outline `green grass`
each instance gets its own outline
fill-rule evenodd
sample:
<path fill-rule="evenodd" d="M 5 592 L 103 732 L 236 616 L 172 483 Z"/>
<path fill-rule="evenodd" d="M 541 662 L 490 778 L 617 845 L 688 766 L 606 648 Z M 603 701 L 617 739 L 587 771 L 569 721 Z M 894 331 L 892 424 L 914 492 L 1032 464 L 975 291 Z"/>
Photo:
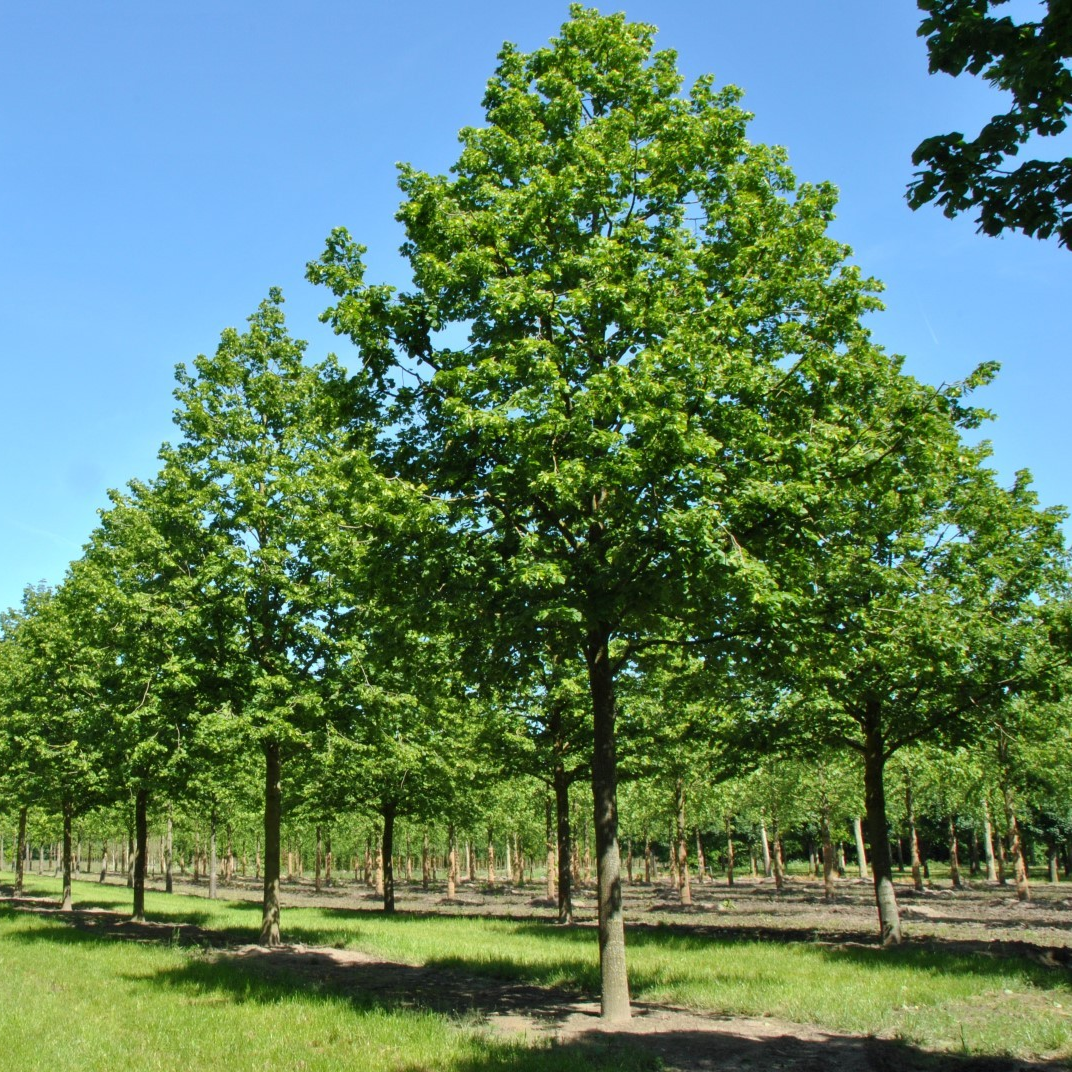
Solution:
<path fill-rule="evenodd" d="M 909 946 L 893 950 L 812 943 L 747 941 L 685 935 L 669 928 L 634 929 L 627 936 L 632 993 L 640 1001 L 674 1004 L 724 1014 L 767 1015 L 830 1029 L 901 1038 L 928 1048 L 1025 1057 L 1072 1055 L 1072 980 L 1069 973 L 1024 960 L 973 955 Z M 284 936 L 289 941 L 354 948 L 388 960 L 443 967 L 593 994 L 598 990 L 598 960 L 594 932 L 589 928 L 564 929 L 537 922 L 406 914 L 391 917 L 336 908 L 285 909 Z M 150 919 L 225 929 L 253 940 L 259 923 L 259 905 L 147 893 L 147 912 Z M 76 904 L 127 909 L 128 890 L 85 883 L 75 889 Z M 58 883 L 35 876 L 26 892 L 57 893 Z M 307 1015 L 327 1015 L 333 1001 L 312 1002 Z M 156 949 L 152 955 L 183 959 L 190 953 Z M 170 990 L 153 987 L 153 1000 L 174 997 Z M 230 1007 L 242 996 L 222 988 Z M 311 1001 L 287 992 L 286 1001 Z"/>

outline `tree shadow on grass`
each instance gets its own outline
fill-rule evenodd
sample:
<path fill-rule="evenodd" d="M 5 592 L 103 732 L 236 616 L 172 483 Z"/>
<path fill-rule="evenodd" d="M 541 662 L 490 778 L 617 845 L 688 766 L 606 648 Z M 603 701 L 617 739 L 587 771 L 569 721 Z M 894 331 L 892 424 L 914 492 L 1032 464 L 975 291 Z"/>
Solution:
<path fill-rule="evenodd" d="M 839 1072 L 1057 1072 L 1068 1067 L 1057 1062 L 931 1053 L 901 1041 L 837 1035 L 772 1020 L 709 1016 L 638 1002 L 634 1019 L 622 1028 L 603 1029 L 595 1004 L 577 1001 L 574 994 L 517 980 L 502 980 L 467 972 L 444 963 L 419 967 L 378 961 L 350 951 L 290 947 L 271 951 L 250 948 L 187 958 L 177 966 L 172 962 L 151 974 L 130 974 L 127 979 L 160 991 L 180 991 L 192 1001 L 222 999 L 236 1006 L 251 1003 L 278 1005 L 300 995 L 309 1000 L 344 1001 L 358 1016 L 372 1012 L 442 1014 L 464 1026 L 498 1025 L 501 1044 L 480 1047 L 477 1056 L 460 1055 L 454 1066 L 462 1072 L 573 1072 L 577 1069 L 641 1071 L 659 1067 L 694 1072 L 771 1068 L 800 1072 L 835 1069 Z M 44 926 L 10 933 L 5 940 L 16 942 L 100 943 L 106 936 L 72 927 Z M 534 1049 L 520 1044 L 519 1029 L 540 1042 Z M 12 918 L 23 913 L 2 905 L 0 918 Z"/>

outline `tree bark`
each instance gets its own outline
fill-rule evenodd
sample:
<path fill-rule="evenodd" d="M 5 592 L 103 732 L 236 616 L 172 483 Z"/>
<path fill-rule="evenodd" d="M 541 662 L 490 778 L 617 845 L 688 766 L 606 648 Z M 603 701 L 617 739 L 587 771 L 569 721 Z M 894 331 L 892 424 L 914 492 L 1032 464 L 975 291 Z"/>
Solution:
<path fill-rule="evenodd" d="M 593 709 L 594 728 L 592 782 L 597 862 L 598 911 L 601 987 L 601 1015 L 604 1020 L 612 1022 L 630 1019 L 630 1002 L 625 951 L 625 936 L 617 829 L 615 711 L 614 682 L 609 653 L 609 628 L 601 628 L 590 634 L 585 651 Z"/>
<path fill-rule="evenodd" d="M 983 808 L 984 827 L 983 848 L 986 862 L 987 880 L 991 882 L 997 881 L 997 870 L 995 857 L 992 826 L 988 799 L 984 796 L 982 804 Z"/>
<path fill-rule="evenodd" d="M 393 857 L 393 845 L 396 805 L 391 802 L 383 805 L 381 813 L 383 818 L 382 845 L 382 869 L 383 909 L 385 913 L 393 913 L 395 909 L 395 891 Z"/>
<path fill-rule="evenodd" d="M 906 783 L 905 789 L 906 807 L 906 813 L 909 831 L 911 867 L 914 889 L 918 892 L 922 893 L 924 889 L 920 848 L 914 808 L 914 797 L 910 781 Z"/>
<path fill-rule="evenodd" d="M 857 851 L 857 858 L 860 878 L 865 880 L 869 877 L 865 843 L 861 819 L 855 816 L 852 821 Z"/>
<path fill-rule="evenodd" d="M 27 842 L 26 836 L 28 815 L 28 807 L 20 807 L 18 822 L 17 841 L 16 864 L 14 890 L 15 897 L 23 894 Z"/>
<path fill-rule="evenodd" d="M 884 743 L 877 704 L 868 704 L 864 722 L 865 738 L 864 757 L 865 805 L 871 851 L 871 869 L 873 878 L 879 919 L 880 936 L 884 946 L 899 944 L 902 939 L 900 917 L 892 877 L 892 865 L 884 790 Z M 861 864 L 866 867 L 862 853 Z"/>
<path fill-rule="evenodd" d="M 551 797 L 548 793 L 545 797 L 545 831 L 546 853 L 546 873 L 545 888 L 546 896 L 549 901 L 555 900 L 557 895 L 556 870 L 557 847 L 554 829 L 553 810 Z"/>
<path fill-rule="evenodd" d="M 271 947 L 279 946 L 281 942 L 280 927 L 280 902 L 281 822 L 281 747 L 278 741 L 269 741 L 264 743 L 265 763 L 264 847 L 264 876 L 260 944 Z"/>
<path fill-rule="evenodd" d="M 212 900 L 217 899 L 218 875 L 217 832 L 217 818 L 214 806 L 210 815 L 209 860 L 208 868 L 209 888 L 208 898 Z"/>
<path fill-rule="evenodd" d="M 685 905 L 692 905 L 690 876 L 689 872 L 686 815 L 686 798 L 685 787 L 683 779 L 678 779 L 676 785 L 677 823 L 677 861 L 680 880 L 680 904 Z"/>
<path fill-rule="evenodd" d="M 429 835 L 426 829 L 423 834 L 422 845 L 422 889 L 427 891 L 430 884 L 431 867 Z"/>
<path fill-rule="evenodd" d="M 172 807 L 169 802 L 166 825 L 165 846 L 165 892 L 169 894 L 173 893 L 173 824 Z"/>
<path fill-rule="evenodd" d="M 831 835 L 830 812 L 830 806 L 824 792 L 821 807 L 821 820 L 822 864 L 825 900 L 832 900 L 836 893 L 834 848 Z"/>
<path fill-rule="evenodd" d="M 772 873 L 772 861 L 765 819 L 761 824 L 760 828 L 764 877 L 771 877 Z"/>
<path fill-rule="evenodd" d="M 569 924 L 573 922 L 574 912 L 572 898 L 572 835 L 569 808 L 569 782 L 562 761 L 557 761 L 553 770 L 557 832 L 558 901 L 558 923 Z"/>
<path fill-rule="evenodd" d="M 950 813 L 947 826 L 949 842 L 950 868 L 950 878 L 954 889 L 961 889 L 963 885 L 960 870 L 958 838 L 955 816 Z"/>
<path fill-rule="evenodd" d="M 135 793 L 135 844 L 133 860 L 133 901 L 132 920 L 143 921 L 145 917 L 145 883 L 148 848 L 148 826 L 147 822 L 148 790 L 140 786 Z"/>
<path fill-rule="evenodd" d="M 734 869 L 735 853 L 733 823 L 733 818 L 730 814 L 725 817 L 725 824 L 727 840 L 727 854 L 726 858 L 727 880 L 727 885 L 731 888 L 734 884 Z"/>
<path fill-rule="evenodd" d="M 449 855 L 447 885 L 447 899 L 454 900 L 456 893 L 456 885 L 458 878 L 458 865 L 457 854 L 456 833 L 454 823 L 449 823 L 448 828 L 448 843 Z"/>
<path fill-rule="evenodd" d="M 63 841 L 63 885 L 60 911 L 71 911 L 73 907 L 72 886 L 72 826 L 73 804 L 71 800 L 65 798 L 62 803 Z"/>
<path fill-rule="evenodd" d="M 316 839 L 315 851 L 314 891 L 320 893 L 322 886 L 322 875 L 323 841 L 322 828 L 318 823 L 315 828 L 315 841 Z"/>
<path fill-rule="evenodd" d="M 1030 887 L 1026 863 L 1023 852 L 1022 841 L 1015 811 L 1015 806 L 1012 791 L 1006 786 L 1003 791 L 1007 818 L 1007 834 L 1009 842 L 1009 854 L 1013 857 L 1014 877 L 1017 899 L 1025 902 L 1031 900 Z"/>

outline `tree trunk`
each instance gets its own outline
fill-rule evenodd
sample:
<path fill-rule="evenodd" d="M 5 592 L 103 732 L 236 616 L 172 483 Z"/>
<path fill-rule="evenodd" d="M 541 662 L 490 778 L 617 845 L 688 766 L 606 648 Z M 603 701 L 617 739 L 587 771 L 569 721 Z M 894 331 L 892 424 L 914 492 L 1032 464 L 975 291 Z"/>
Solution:
<path fill-rule="evenodd" d="M 422 847 L 422 889 L 426 891 L 428 890 L 430 883 L 431 865 L 429 836 L 426 829 L 423 834 Z"/>
<path fill-rule="evenodd" d="M 689 873 L 686 816 L 686 800 L 685 787 L 683 779 L 678 779 L 676 785 L 677 825 L 677 863 L 680 882 L 680 904 L 685 905 L 691 905 L 692 901 L 690 877 Z"/>
<path fill-rule="evenodd" d="M 318 823 L 315 828 L 315 860 L 314 883 L 314 890 L 319 893 L 322 888 L 322 868 L 323 846 L 322 828 Z"/>
<path fill-rule="evenodd" d="M 489 886 L 494 887 L 496 883 L 495 858 L 495 849 L 493 841 L 493 831 L 489 829 L 487 835 L 487 856 L 486 860 L 487 868 L 487 881 Z"/>
<path fill-rule="evenodd" d="M 448 847 L 449 855 L 447 885 L 447 899 L 454 900 L 456 893 L 456 885 L 458 877 L 458 868 L 455 824 L 451 823 L 448 826 Z"/>
<path fill-rule="evenodd" d="M 984 796 L 983 803 L 984 829 L 983 847 L 986 861 L 987 875 L 987 880 L 991 882 L 997 881 L 997 872 L 993 841 L 993 834 L 988 799 Z"/>
<path fill-rule="evenodd" d="M 1030 889 L 1026 864 L 1024 857 L 1021 837 L 1017 819 L 1012 791 L 1007 786 L 1003 789 L 1007 821 L 1007 834 L 1009 841 L 1009 854 L 1013 857 L 1014 873 L 1017 899 L 1025 902 L 1031 900 Z"/>
<path fill-rule="evenodd" d="M 877 705 L 869 705 L 865 717 L 864 771 L 866 816 L 871 850 L 871 863 L 880 927 L 880 934 L 883 945 L 899 944 L 902 939 L 901 923 L 892 878 L 892 862 L 890 854 L 884 790 L 884 742 L 881 732 Z M 865 866 L 861 845 L 861 865 Z"/>
<path fill-rule="evenodd" d="M 1060 882 L 1059 867 L 1059 853 L 1056 835 L 1051 834 L 1049 841 L 1048 863 L 1049 867 L 1049 880 L 1051 884 L 1057 884 Z"/>
<path fill-rule="evenodd" d="M 824 888 L 824 895 L 827 901 L 833 899 L 836 893 L 834 848 L 831 835 L 830 814 L 830 806 L 824 792 L 821 807 L 821 839 L 822 865 Z"/>
<path fill-rule="evenodd" d="M 148 848 L 148 826 L 147 822 L 148 790 L 140 786 L 135 793 L 135 845 L 133 857 L 133 903 L 132 920 L 137 921 L 145 921 L 145 883 Z"/>
<path fill-rule="evenodd" d="M 26 833 L 27 829 L 28 808 L 24 806 L 19 811 L 17 838 L 16 863 L 14 891 L 14 896 L 21 896 L 24 888 L 24 880 L 27 845 Z"/>
<path fill-rule="evenodd" d="M 218 874 L 217 835 L 217 815 L 213 807 L 210 817 L 209 858 L 208 870 L 209 886 L 208 898 L 212 900 L 217 899 Z"/>
<path fill-rule="evenodd" d="M 73 907 L 72 886 L 72 823 L 73 805 L 71 801 L 65 798 L 62 803 L 63 841 L 63 884 L 60 911 L 71 911 Z"/>
<path fill-rule="evenodd" d="M 865 880 L 869 878 L 864 836 L 860 817 L 854 817 L 852 821 L 853 829 L 856 843 L 859 877 Z M 872 844 L 872 849 L 874 852 L 874 847 Z"/>
<path fill-rule="evenodd" d="M 549 901 L 555 900 L 557 891 L 556 886 L 555 875 L 557 848 L 554 830 L 553 810 L 551 797 L 548 793 L 545 797 L 545 832 L 546 854 L 546 875 L 545 888 L 546 896 Z"/>
<path fill-rule="evenodd" d="M 387 803 L 382 807 L 383 824 L 381 857 L 382 861 L 382 877 L 383 909 L 385 913 L 393 913 L 395 909 L 395 891 L 393 857 L 393 843 L 396 808 L 395 803 Z"/>
<path fill-rule="evenodd" d="M 914 808 L 914 797 L 910 781 L 906 783 L 905 789 L 906 809 L 906 814 L 909 832 L 911 868 L 914 887 L 916 891 L 922 893 L 924 889 L 920 848 Z"/>
<path fill-rule="evenodd" d="M 761 824 L 760 828 L 764 877 L 771 877 L 772 873 L 772 861 L 765 819 Z"/>
<path fill-rule="evenodd" d="M 281 911 L 280 902 L 281 825 L 281 749 L 278 741 L 269 741 L 264 743 L 265 763 L 264 846 L 264 876 L 260 944 L 273 947 L 281 945 L 280 924 Z"/>
<path fill-rule="evenodd" d="M 650 840 L 647 832 L 645 832 L 644 847 L 644 881 L 646 885 L 650 885 L 652 881 L 653 871 L 652 862 L 652 854 Z"/>
<path fill-rule="evenodd" d="M 124 868 L 126 872 L 126 884 L 128 888 L 133 888 L 133 876 L 135 865 L 135 833 L 133 827 L 128 827 L 128 832 Z"/>
<path fill-rule="evenodd" d="M 704 884 L 706 880 L 706 859 L 703 847 L 702 839 L 699 827 L 694 830 L 697 856 L 697 880 L 700 884 Z"/>
<path fill-rule="evenodd" d="M 169 802 L 166 825 L 165 844 L 165 892 L 169 894 L 173 893 L 173 824 L 172 807 Z"/>
<path fill-rule="evenodd" d="M 563 924 L 572 924 L 574 912 L 572 898 L 572 870 L 571 866 L 573 851 L 571 826 L 569 808 L 569 783 L 563 764 L 559 760 L 555 765 L 553 773 L 557 831 L 558 905 L 558 923 Z"/>
<path fill-rule="evenodd" d="M 958 836 L 955 818 L 951 813 L 947 824 L 949 843 L 950 867 L 950 876 L 953 889 L 961 889 L 963 885 L 960 870 Z"/>
<path fill-rule="evenodd" d="M 598 911 L 601 987 L 601 1015 L 604 1020 L 614 1022 L 626 1020 L 631 1016 L 625 950 L 625 936 L 617 826 L 615 712 L 614 682 L 609 653 L 609 629 L 602 628 L 590 634 L 586 650 L 586 658 L 593 709 L 594 737 L 593 743 L 592 784 L 597 857 Z"/>
<path fill-rule="evenodd" d="M 731 888 L 734 884 L 734 868 L 735 854 L 733 824 L 733 819 L 731 815 L 725 816 L 725 825 L 727 840 L 726 868 L 727 872 L 727 885 Z"/>

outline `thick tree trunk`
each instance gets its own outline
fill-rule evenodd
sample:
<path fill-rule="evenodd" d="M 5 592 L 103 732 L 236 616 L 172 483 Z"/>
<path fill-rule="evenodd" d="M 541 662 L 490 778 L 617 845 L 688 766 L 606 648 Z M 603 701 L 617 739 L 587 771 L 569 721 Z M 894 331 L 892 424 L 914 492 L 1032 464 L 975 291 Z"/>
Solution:
<path fill-rule="evenodd" d="M 573 922 L 572 881 L 572 871 L 571 866 L 573 851 L 571 826 L 569 808 L 569 783 L 563 764 L 559 761 L 555 764 L 553 775 L 556 815 L 557 843 L 558 893 L 558 923 L 569 924 Z"/>
<path fill-rule="evenodd" d="M 615 713 L 614 681 L 609 652 L 609 629 L 601 628 L 590 635 L 586 651 L 586 659 L 593 706 L 594 735 L 593 746 L 592 781 L 597 862 L 598 910 L 601 986 L 601 1014 L 603 1019 L 612 1022 L 627 1020 L 631 1016 L 625 950 L 625 935 L 617 825 Z"/>
<path fill-rule="evenodd" d="M 15 896 L 19 896 L 23 893 L 27 845 L 26 833 L 27 829 L 28 807 L 21 807 L 19 813 L 17 835 L 16 866 L 15 874 L 14 891 Z"/>
<path fill-rule="evenodd" d="M 264 844 L 264 876 L 260 944 L 273 947 L 281 945 L 280 924 L 281 911 L 280 900 L 281 824 L 281 750 L 279 742 L 269 741 L 264 744 L 265 763 Z"/>
<path fill-rule="evenodd" d="M 869 877 L 865 843 L 861 819 L 858 817 L 854 817 L 852 822 L 857 852 L 857 859 L 860 878 L 865 880 Z"/>
<path fill-rule="evenodd" d="M 385 913 L 393 913 L 395 909 L 395 890 L 393 856 L 393 844 L 396 807 L 394 803 L 386 803 L 382 809 L 383 822 L 382 845 L 383 877 L 383 909 Z"/>
<path fill-rule="evenodd" d="M 880 927 L 880 934 L 883 945 L 899 944 L 902 939 L 901 923 L 892 878 L 892 865 L 884 790 L 884 742 L 881 731 L 878 711 L 875 705 L 869 705 L 865 718 L 864 776 L 865 784 L 865 804 L 871 852 L 871 863 Z"/>
<path fill-rule="evenodd" d="M 140 786 L 135 793 L 135 842 L 133 866 L 133 901 L 132 920 L 143 921 L 145 917 L 145 883 L 148 848 L 148 826 L 147 822 L 148 790 Z"/>
<path fill-rule="evenodd" d="M 73 803 L 68 799 L 64 799 L 62 803 L 63 843 L 63 884 L 60 911 L 69 911 L 73 908 L 72 885 L 72 825 Z"/>
<path fill-rule="evenodd" d="M 680 902 L 684 905 L 691 905 L 692 901 L 690 877 L 689 872 L 686 815 L 686 797 L 684 781 L 678 778 L 676 785 L 677 851 L 677 863 L 680 885 Z"/>

